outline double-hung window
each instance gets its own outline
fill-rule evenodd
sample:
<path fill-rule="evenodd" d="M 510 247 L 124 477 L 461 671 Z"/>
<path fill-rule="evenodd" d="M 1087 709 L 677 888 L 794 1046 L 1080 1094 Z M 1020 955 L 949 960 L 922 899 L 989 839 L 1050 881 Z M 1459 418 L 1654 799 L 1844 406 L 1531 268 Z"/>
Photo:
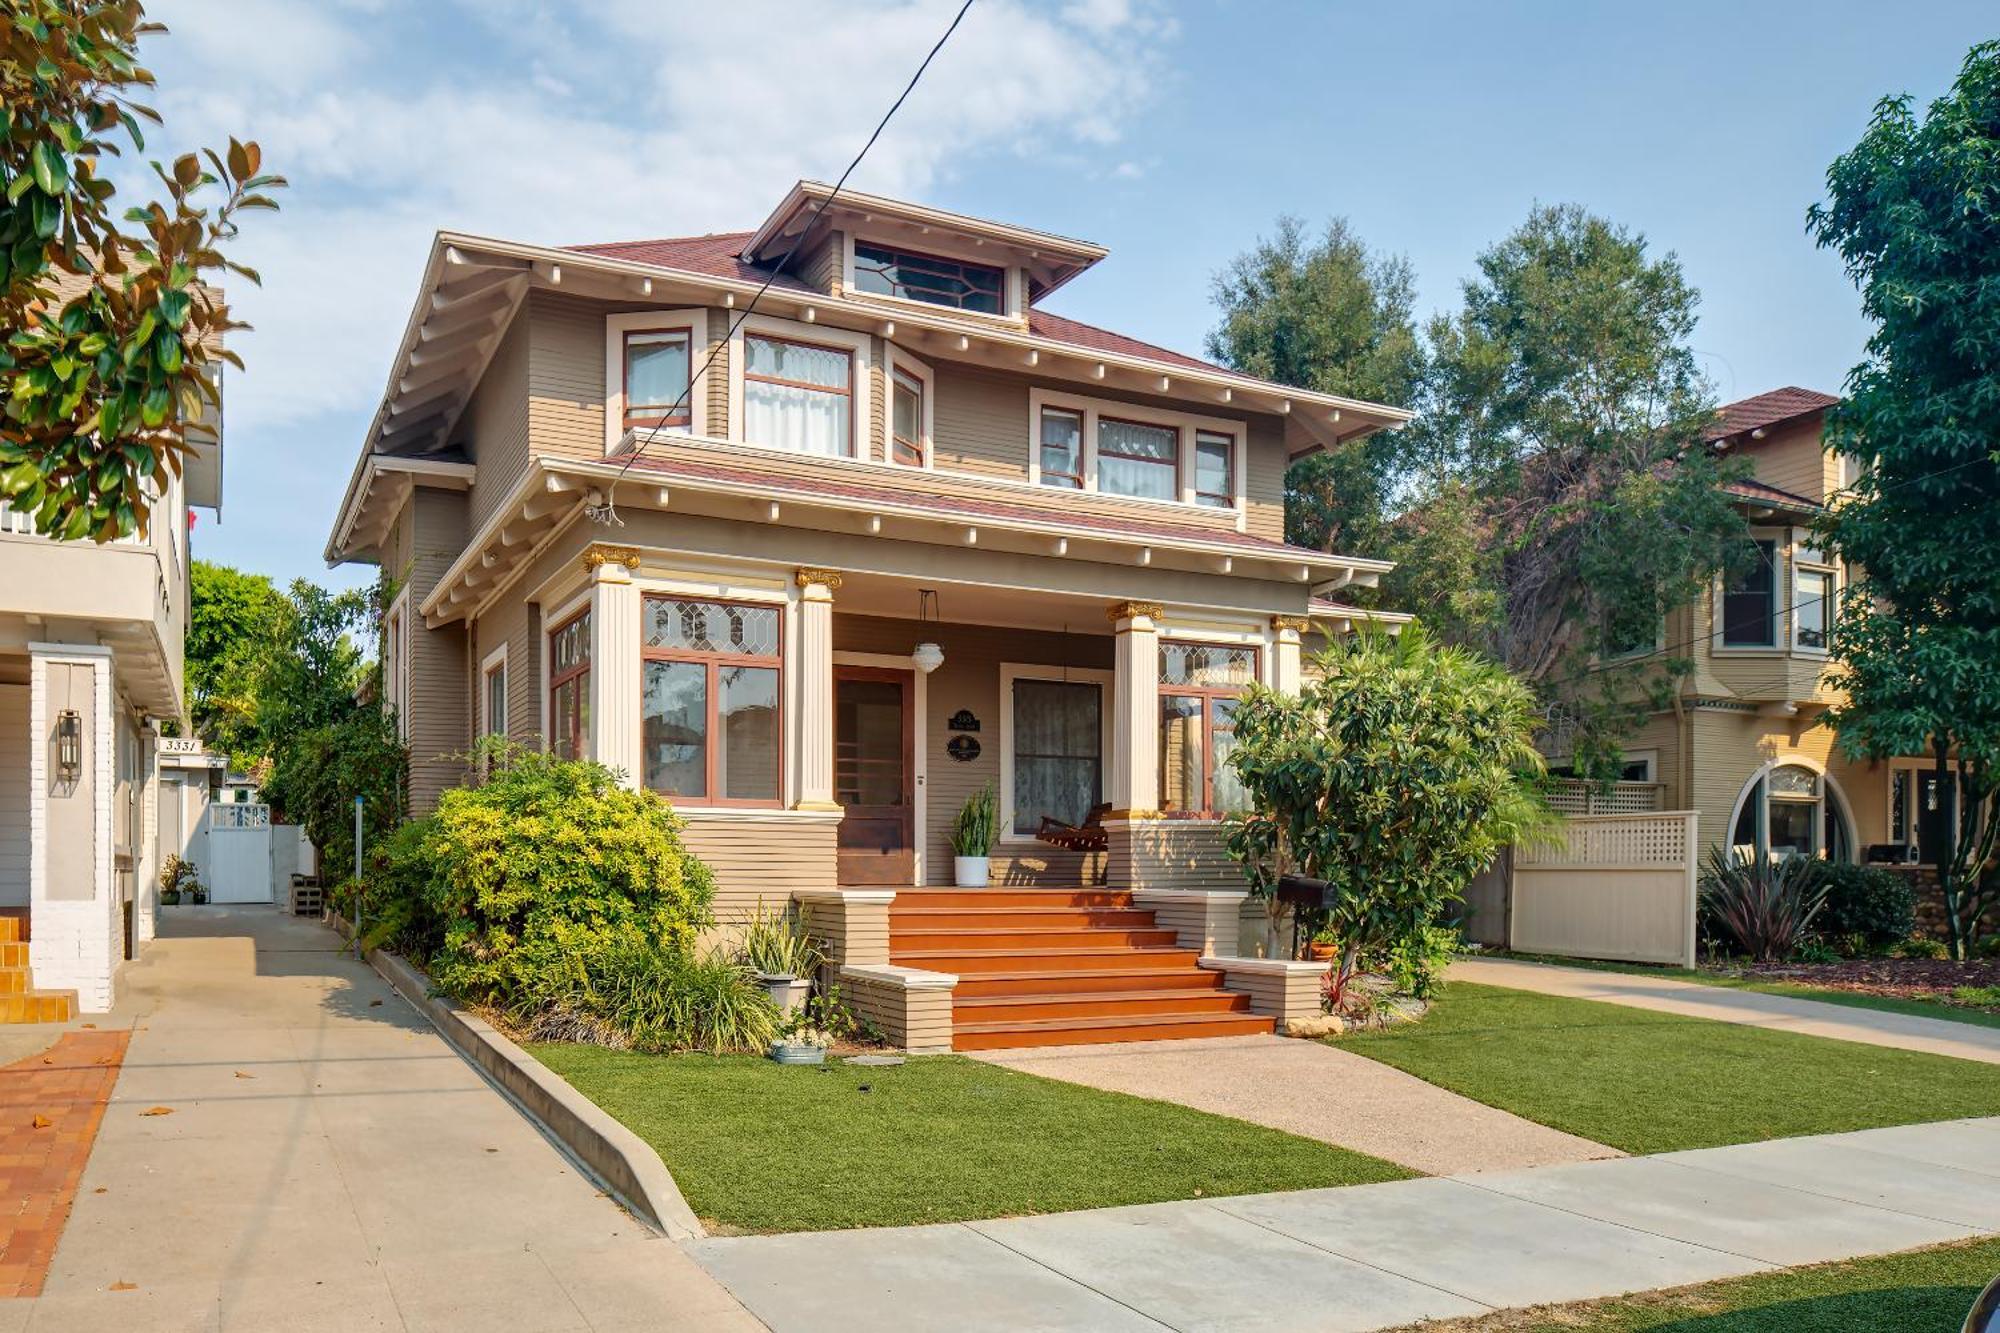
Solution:
<path fill-rule="evenodd" d="M 1837 569 L 1824 551 L 1802 545 L 1795 547 L 1794 593 L 1792 607 L 1793 649 L 1819 653 L 1828 651 L 1837 608 Z"/>
<path fill-rule="evenodd" d="M 688 430 L 692 423 L 690 385 L 693 330 L 686 328 L 628 330 L 624 336 L 624 425 L 627 430 Z"/>
<path fill-rule="evenodd" d="M 1234 467 L 1235 442 L 1233 437 L 1211 431 L 1197 431 L 1195 438 L 1195 500 L 1197 504 L 1219 508 L 1232 508 L 1235 503 Z"/>
<path fill-rule="evenodd" d="M 1234 716 L 1243 693 L 1257 679 L 1258 657 L 1256 648 L 1169 641 L 1161 643 L 1159 666 L 1160 736 L 1159 758 L 1160 810 L 1169 813 L 1226 813 L 1246 809 L 1249 799 L 1228 760 L 1235 747 Z"/>
<path fill-rule="evenodd" d="M 1725 647 L 1777 647 L 1777 545 L 1774 540 L 1760 539 L 1754 542 L 1756 557 L 1754 565 L 1726 587 L 1723 595 L 1722 642 Z"/>
<path fill-rule="evenodd" d="M 925 464 L 924 423 L 924 384 L 917 377 L 898 367 L 892 376 L 891 461 L 908 466 L 921 467 Z"/>
<path fill-rule="evenodd" d="M 1082 413 L 1064 409 L 1044 407 L 1041 414 L 1039 442 L 1039 474 L 1042 484 L 1067 489 L 1083 489 L 1083 443 L 1084 417 Z"/>
<path fill-rule="evenodd" d="M 552 754 L 565 759 L 587 758 L 590 719 L 591 613 L 585 608 L 549 635 L 549 747 Z"/>
<path fill-rule="evenodd" d="M 848 458 L 854 455 L 854 355 L 850 350 L 762 334 L 748 334 L 743 340 L 745 363 L 743 371 L 744 439 L 750 443 L 808 454 Z"/>
<path fill-rule="evenodd" d="M 508 730 L 507 709 L 507 674 L 505 657 L 487 668 L 483 675 L 483 714 L 482 735 L 506 735 Z"/>
<path fill-rule="evenodd" d="M 1180 500 L 1179 461 L 1179 431 L 1172 427 L 1100 416 L 1098 430 L 1098 491 L 1108 494 L 1160 500 Z"/>
<path fill-rule="evenodd" d="M 780 698 L 781 648 L 780 607 L 649 595 L 643 602 L 642 752 L 646 785 L 677 803 L 695 805 L 775 806 L 780 803 L 782 735 Z"/>

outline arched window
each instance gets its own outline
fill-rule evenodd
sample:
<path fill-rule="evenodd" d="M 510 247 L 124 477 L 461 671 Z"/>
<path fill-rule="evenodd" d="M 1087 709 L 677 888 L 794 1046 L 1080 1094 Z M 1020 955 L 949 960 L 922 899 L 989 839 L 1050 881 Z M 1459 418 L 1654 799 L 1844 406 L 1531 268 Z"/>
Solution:
<path fill-rule="evenodd" d="M 1829 860 L 1848 861 L 1853 859 L 1851 831 L 1836 787 L 1820 773 L 1800 763 L 1774 766 L 1752 780 L 1739 800 L 1731 838 L 1732 848 L 1744 856 L 1763 850 L 1777 857 L 1794 855 L 1817 856 Z"/>

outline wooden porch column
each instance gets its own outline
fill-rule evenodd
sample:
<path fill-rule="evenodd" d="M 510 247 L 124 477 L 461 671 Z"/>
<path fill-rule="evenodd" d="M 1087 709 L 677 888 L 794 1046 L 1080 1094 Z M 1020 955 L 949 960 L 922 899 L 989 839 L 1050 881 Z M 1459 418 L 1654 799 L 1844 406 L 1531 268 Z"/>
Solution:
<path fill-rule="evenodd" d="M 582 558 L 591 576 L 591 711 L 589 741 L 591 757 L 622 774 L 625 787 L 637 790 L 644 784 L 641 706 L 641 598 L 630 574 L 641 562 L 639 550 L 593 545 Z"/>
<path fill-rule="evenodd" d="M 1159 604 L 1126 601 L 1112 606 L 1107 613 L 1114 626 L 1113 750 L 1110 759 L 1109 801 L 1114 818 L 1156 812 L 1159 802 L 1158 757 L 1159 708 L 1158 699 L 1159 654 L 1157 618 L 1163 613 Z"/>
<path fill-rule="evenodd" d="M 803 566 L 795 571 L 795 580 L 801 591 L 798 642 L 793 658 L 793 670 L 798 683 L 797 733 L 799 752 L 799 795 L 797 808 L 804 810 L 839 810 L 834 800 L 834 720 L 832 624 L 833 594 L 843 580 L 838 571 Z"/>
<path fill-rule="evenodd" d="M 1294 695 L 1299 693 L 1302 683 L 1302 660 L 1301 635 L 1311 624 L 1307 618 L 1276 615 L 1270 621 L 1274 634 L 1273 669 L 1272 687 L 1279 692 Z"/>

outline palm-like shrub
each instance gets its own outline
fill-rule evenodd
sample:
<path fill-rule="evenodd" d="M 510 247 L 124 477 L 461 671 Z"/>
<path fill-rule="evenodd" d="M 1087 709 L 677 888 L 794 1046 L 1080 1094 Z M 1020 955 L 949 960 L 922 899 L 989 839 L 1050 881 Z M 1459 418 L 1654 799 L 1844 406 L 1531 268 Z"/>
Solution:
<path fill-rule="evenodd" d="M 761 900 L 743 928 L 739 948 L 741 962 L 755 972 L 769 976 L 812 977 L 824 960 L 823 953 L 804 920 L 791 918 L 782 909 L 767 910 Z"/>
<path fill-rule="evenodd" d="M 1772 857 L 1761 851 L 1747 858 L 1718 846 L 1711 846 L 1705 855 L 1699 881 L 1700 910 L 1708 924 L 1757 962 L 1776 962 L 1790 957 L 1803 941 L 1826 900 L 1827 888 L 1819 861 L 1803 856 Z"/>
<path fill-rule="evenodd" d="M 997 835 L 997 802 L 993 786 L 989 782 L 967 800 L 959 812 L 950 835 L 950 840 L 954 855 L 964 857 L 984 857 L 989 855 Z"/>

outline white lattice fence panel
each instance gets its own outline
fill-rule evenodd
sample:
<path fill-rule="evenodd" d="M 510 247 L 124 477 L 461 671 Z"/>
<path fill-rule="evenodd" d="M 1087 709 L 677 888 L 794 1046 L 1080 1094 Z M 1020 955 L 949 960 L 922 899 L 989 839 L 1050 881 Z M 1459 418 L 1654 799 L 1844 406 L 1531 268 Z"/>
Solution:
<path fill-rule="evenodd" d="M 1694 812 L 1576 815 L 1564 820 L 1562 843 L 1554 847 L 1520 848 L 1514 862 L 1508 937 L 1511 948 L 1524 952 L 1693 966 L 1697 824 Z"/>
<path fill-rule="evenodd" d="M 1549 866 L 1599 866 L 1678 867 L 1685 863 L 1690 852 L 1691 822 L 1685 811 L 1656 814 L 1607 814 L 1570 816 L 1564 820 L 1564 842 L 1561 846 L 1524 848 L 1520 856 L 1521 864 Z"/>
<path fill-rule="evenodd" d="M 1572 815 L 1599 814 L 1654 813 L 1660 810 L 1665 787 L 1658 783 L 1622 781 L 1604 784 L 1582 779 L 1558 779 L 1552 786 L 1548 796 L 1551 806 L 1559 812 Z"/>

